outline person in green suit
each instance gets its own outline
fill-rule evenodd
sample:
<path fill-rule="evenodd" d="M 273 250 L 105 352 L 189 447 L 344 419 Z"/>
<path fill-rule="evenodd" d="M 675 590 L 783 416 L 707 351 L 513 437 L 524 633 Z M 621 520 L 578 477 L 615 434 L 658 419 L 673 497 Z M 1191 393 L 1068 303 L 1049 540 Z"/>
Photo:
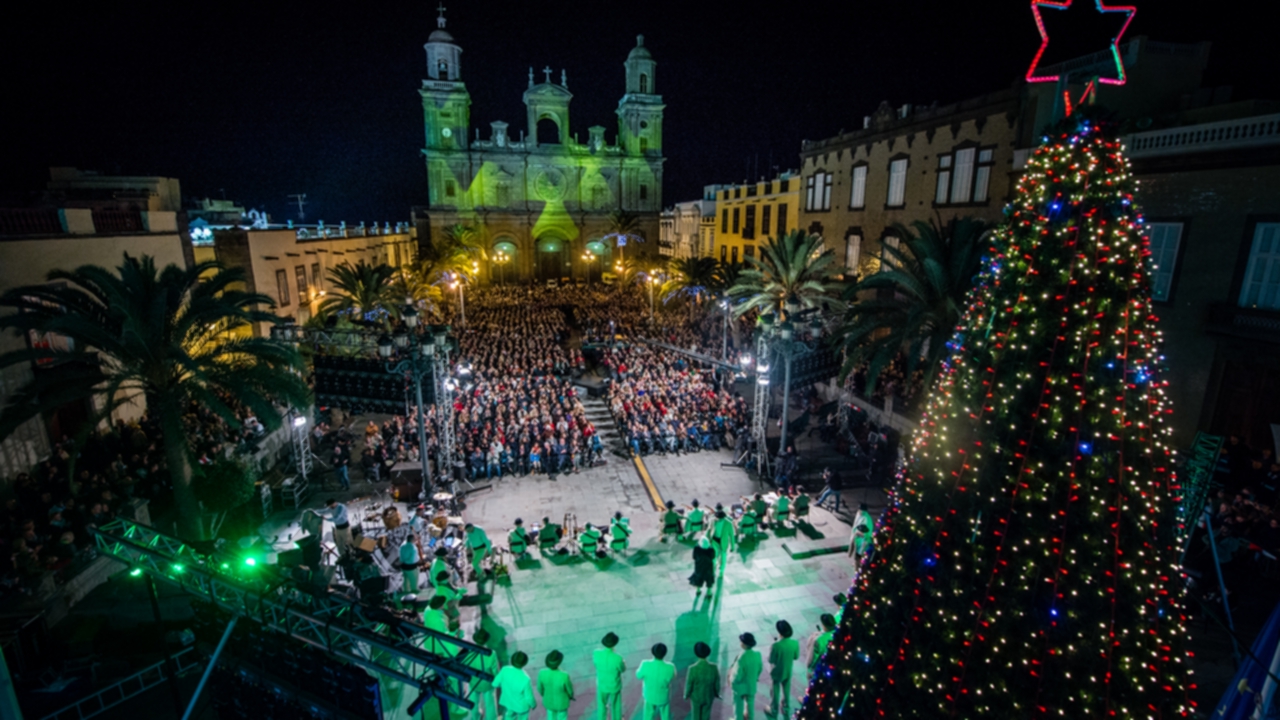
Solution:
<path fill-rule="evenodd" d="M 653 716 L 654 710 L 658 712 L 661 720 L 670 720 L 670 685 L 676 674 L 675 665 L 664 660 L 668 649 L 664 643 L 658 643 L 650 648 L 654 659 L 643 661 L 637 669 L 636 676 L 642 681 L 643 691 L 643 714 L 639 720 L 650 720 Z"/>
<path fill-rule="evenodd" d="M 497 720 L 497 713 L 492 682 L 477 678 L 471 682 L 470 688 L 471 698 L 475 704 L 474 713 L 485 720 Z M 473 669 L 483 671 L 496 676 L 498 669 L 496 653 L 491 652 L 487 655 L 482 655 L 478 653 L 468 653 L 465 659 L 466 665 Z M 488 632 L 481 628 L 476 630 L 471 639 L 474 644 L 487 647 L 490 636 Z"/>
<path fill-rule="evenodd" d="M 610 532 L 611 536 L 610 549 L 615 553 L 622 553 L 629 549 L 629 538 L 632 532 L 629 526 L 629 518 L 625 518 L 620 511 L 617 511 L 611 521 Z"/>
<path fill-rule="evenodd" d="M 734 661 L 730 670 L 730 679 L 734 702 L 734 720 L 754 720 L 754 705 L 758 684 L 758 680 L 763 668 L 762 654 L 755 649 L 756 641 L 753 634 L 748 632 L 739 636 L 742 651 Z"/>
<path fill-rule="evenodd" d="M 621 692 L 622 676 L 626 668 L 624 659 L 614 649 L 620 639 L 615 633 L 610 632 L 602 638 L 602 647 L 593 651 L 593 663 L 596 671 L 597 689 L 597 709 L 596 720 L 605 720 L 610 717 L 614 720 L 624 720 L 621 713 Z"/>
<path fill-rule="evenodd" d="M 719 572 L 723 574 L 727 556 L 736 546 L 736 535 L 737 531 L 732 521 L 722 509 L 717 509 L 711 533 L 712 543 L 719 557 Z"/>
<path fill-rule="evenodd" d="M 761 528 L 766 527 L 766 519 L 769 507 L 768 503 L 764 500 L 762 495 L 757 493 L 748 506 L 757 518 Z"/>
<path fill-rule="evenodd" d="M 434 558 L 427 573 L 427 581 L 434 587 L 437 578 L 441 572 L 446 572 L 446 577 L 449 575 L 450 569 L 447 559 L 448 551 L 443 545 L 438 545 L 434 552 Z"/>
<path fill-rule="evenodd" d="M 825 613 L 820 616 L 821 629 L 812 636 L 809 645 L 809 659 L 807 665 L 810 675 L 815 670 L 818 662 L 822 657 L 831 641 L 837 624 L 835 617 L 829 613 Z"/>
<path fill-rule="evenodd" d="M 668 500 L 662 518 L 662 525 L 660 542 L 666 543 L 670 537 L 680 537 L 682 530 L 682 516 L 676 511 L 674 501 Z"/>
<path fill-rule="evenodd" d="M 701 508 L 698 500 L 694 499 L 691 503 L 692 507 L 687 516 L 684 531 L 686 537 L 691 537 L 700 533 L 705 529 L 706 517 L 705 511 Z"/>
<path fill-rule="evenodd" d="M 509 532 L 508 537 L 509 549 L 516 560 L 522 559 L 527 556 L 530 543 L 530 537 L 527 530 L 523 527 L 523 520 L 517 517 L 514 522 L 515 527 Z"/>
<path fill-rule="evenodd" d="M 516 651 L 511 658 L 511 664 L 501 669 L 494 677 L 493 686 L 498 694 L 498 704 L 503 710 L 504 720 L 527 720 L 529 714 L 537 705 L 534 695 L 531 681 L 524 668 L 528 661 L 527 655 L 521 651 Z"/>
<path fill-rule="evenodd" d="M 688 668 L 685 682 L 684 697 L 691 705 L 690 720 L 710 720 L 712 703 L 720 696 L 720 673 L 718 667 L 707 659 L 711 653 L 710 646 L 700 641 L 694 645 L 694 653 L 698 660 Z"/>
<path fill-rule="evenodd" d="M 474 573 L 474 578 L 477 584 L 477 593 L 480 593 L 484 578 L 482 563 L 492 549 L 492 543 L 483 529 L 468 522 L 464 527 L 466 535 L 466 546 L 471 554 L 471 561 Z"/>
<path fill-rule="evenodd" d="M 800 653 L 799 643 L 793 637 L 793 629 L 786 620 L 780 620 L 775 624 L 780 638 L 771 645 L 769 657 L 771 673 L 770 711 L 766 714 L 776 718 L 779 713 L 779 701 L 781 697 L 781 714 L 787 717 L 790 713 L 791 690 L 793 666 Z"/>
<path fill-rule="evenodd" d="M 537 680 L 537 691 L 547 712 L 547 720 L 566 720 L 570 704 L 575 698 L 571 679 L 568 673 L 559 669 L 565 656 L 558 650 L 553 650 L 546 658 L 546 667 L 539 672 Z"/>

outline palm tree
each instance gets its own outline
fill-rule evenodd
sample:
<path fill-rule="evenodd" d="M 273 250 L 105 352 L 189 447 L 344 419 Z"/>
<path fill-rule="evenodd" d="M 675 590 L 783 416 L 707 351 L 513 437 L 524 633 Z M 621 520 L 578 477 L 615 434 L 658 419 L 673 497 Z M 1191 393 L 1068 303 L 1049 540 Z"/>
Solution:
<path fill-rule="evenodd" d="M 427 282 L 438 283 L 447 272 L 471 272 L 472 263 L 485 258 L 485 253 L 480 235 L 474 227 L 464 224 L 455 224 L 445 229 L 426 246 L 419 258 L 418 271 Z"/>
<path fill-rule="evenodd" d="M 844 305 L 836 298 L 842 285 L 838 279 L 840 270 L 835 264 L 834 251 L 822 248 L 822 238 L 796 230 L 777 238 L 772 238 L 762 245 L 760 257 L 747 256 L 747 269 L 742 270 L 737 281 L 728 291 L 729 297 L 740 299 L 733 312 L 739 317 L 754 309 L 762 314 L 781 313 L 780 319 L 784 319 L 783 308 L 787 305 L 797 306 L 801 309 L 819 308 L 838 308 Z"/>
<path fill-rule="evenodd" d="M 225 398 L 231 397 L 254 413 L 270 429 L 281 422 L 273 401 L 306 408 L 311 394 L 300 375 L 301 361 L 296 348 L 242 332 L 257 323 L 282 321 L 266 309 L 274 304 L 268 296 L 243 291 L 245 272 L 207 261 L 185 269 L 172 264 L 158 271 L 152 257 L 135 258 L 126 254 L 116 272 L 89 264 L 72 271 L 54 270 L 47 277 L 51 284 L 15 288 L 0 296 L 0 306 L 17 310 L 0 318 L 0 328 L 53 334 L 69 339 L 65 347 L 36 347 L 0 355 L 0 367 L 33 361 L 54 363 L 50 371 L 39 373 L 16 393 L 0 413 L 0 438 L 7 437 L 23 422 L 43 412 L 95 397 L 85 434 L 123 405 L 145 398 L 147 412 L 158 420 L 184 538 L 201 538 L 200 507 L 193 489 L 191 451 L 182 421 L 191 404 L 202 406 L 238 428 L 241 421 Z"/>
<path fill-rule="evenodd" d="M 712 289 L 719 293 L 727 294 L 728 290 L 737 284 L 742 272 L 745 268 L 744 264 L 740 262 L 717 261 L 716 283 L 713 285 Z"/>
<path fill-rule="evenodd" d="M 660 290 L 664 303 L 682 297 L 691 299 L 691 317 L 695 306 L 700 306 L 704 295 L 712 293 L 719 280 L 719 266 L 716 260 L 707 257 L 681 258 L 671 260 L 668 265 L 668 278 Z"/>
<path fill-rule="evenodd" d="M 604 235 L 603 239 L 608 240 L 612 239 L 619 252 L 620 260 L 624 257 L 623 248 L 630 242 L 644 242 L 644 238 L 639 234 L 640 220 L 639 215 L 623 210 L 617 210 L 609 216 L 609 232 Z"/>
<path fill-rule="evenodd" d="M 422 273 L 421 265 L 407 265 L 397 269 L 391 283 L 391 292 L 397 300 L 403 296 L 405 305 L 415 306 L 421 313 L 434 315 L 438 313 L 439 304 L 443 298 L 443 292 L 438 285 L 431 282 L 427 276 Z M 402 310 L 397 304 L 396 317 L 400 316 Z"/>
<path fill-rule="evenodd" d="M 914 223 L 915 232 L 900 224 L 893 226 L 902 244 L 898 247 L 884 245 L 882 271 L 868 276 L 847 288 L 846 295 L 852 302 L 840 330 L 846 358 L 841 374 L 842 379 L 861 364 L 868 363 L 866 390 L 872 391 L 881 372 L 901 354 L 906 354 L 908 376 L 921 366 L 929 378 L 947 352 L 947 343 L 959 321 L 965 305 L 965 299 L 981 266 L 982 258 L 988 247 L 988 223 L 974 218 L 953 219 L 944 228 L 920 221 Z"/>
<path fill-rule="evenodd" d="M 328 270 L 332 290 L 318 308 L 320 314 L 340 313 L 353 314 L 357 320 L 381 320 L 379 313 L 395 312 L 399 305 L 393 293 L 392 281 L 396 273 L 395 269 L 386 264 L 372 265 L 361 260 L 357 265 L 344 263 Z"/>

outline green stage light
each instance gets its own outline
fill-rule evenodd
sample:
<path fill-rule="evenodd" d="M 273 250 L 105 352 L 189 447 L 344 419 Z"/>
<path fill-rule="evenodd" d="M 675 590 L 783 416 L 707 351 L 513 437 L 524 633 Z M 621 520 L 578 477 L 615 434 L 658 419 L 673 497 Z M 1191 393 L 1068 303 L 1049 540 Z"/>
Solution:
<path fill-rule="evenodd" d="M 244 561 L 245 565 L 250 567 L 254 567 L 258 564 L 254 557 L 247 557 Z"/>
<path fill-rule="evenodd" d="M 136 577 L 140 576 L 143 572 L 140 567 L 135 567 L 130 571 L 129 575 L 132 577 Z"/>
<path fill-rule="evenodd" d="M 172 572 L 176 574 L 182 574 L 185 570 L 185 566 L 180 563 L 173 563 L 171 567 Z"/>

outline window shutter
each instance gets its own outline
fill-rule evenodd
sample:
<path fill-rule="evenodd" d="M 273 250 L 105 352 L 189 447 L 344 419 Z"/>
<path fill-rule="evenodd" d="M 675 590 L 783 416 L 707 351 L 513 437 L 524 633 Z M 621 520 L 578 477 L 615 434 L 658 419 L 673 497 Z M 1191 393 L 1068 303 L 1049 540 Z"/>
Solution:
<path fill-rule="evenodd" d="M 852 187 L 851 192 L 850 207 L 858 209 L 865 207 L 866 174 L 867 166 L 860 166 L 853 169 L 851 183 Z"/>
<path fill-rule="evenodd" d="M 888 200 L 887 204 L 890 206 L 903 206 L 905 198 L 905 179 L 907 168 L 907 159 L 899 159 L 891 162 L 890 167 L 890 172 L 888 196 Z"/>
<path fill-rule="evenodd" d="M 955 173 L 950 197 L 952 203 L 965 203 L 970 201 L 972 196 L 971 192 L 974 161 L 976 151 L 974 147 L 955 151 Z"/>
<path fill-rule="evenodd" d="M 823 176 L 822 205 L 821 210 L 830 210 L 830 199 L 833 180 L 833 176 L 831 173 L 827 173 Z"/>
<path fill-rule="evenodd" d="M 1168 301 L 1180 242 L 1182 223 L 1153 223 L 1148 226 L 1151 254 L 1150 258 L 1152 277 L 1152 299 L 1156 301 Z"/>
<path fill-rule="evenodd" d="M 1239 302 L 1242 307 L 1257 307 L 1267 309 L 1280 309 L 1280 223 L 1259 223 L 1256 227 L 1252 247 Z"/>

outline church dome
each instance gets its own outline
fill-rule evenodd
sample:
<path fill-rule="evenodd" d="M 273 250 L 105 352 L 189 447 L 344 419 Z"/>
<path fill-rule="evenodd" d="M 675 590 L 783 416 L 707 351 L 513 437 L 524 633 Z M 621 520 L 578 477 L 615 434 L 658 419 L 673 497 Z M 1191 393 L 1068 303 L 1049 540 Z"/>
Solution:
<path fill-rule="evenodd" d="M 454 43 L 454 38 L 448 32 L 442 29 L 438 29 L 429 34 L 428 42 L 437 43 Z"/>
<path fill-rule="evenodd" d="M 637 38 L 637 46 L 631 50 L 628 56 L 628 61 L 633 60 L 651 60 L 652 56 L 646 47 L 644 47 L 644 36 L 640 34 Z"/>

